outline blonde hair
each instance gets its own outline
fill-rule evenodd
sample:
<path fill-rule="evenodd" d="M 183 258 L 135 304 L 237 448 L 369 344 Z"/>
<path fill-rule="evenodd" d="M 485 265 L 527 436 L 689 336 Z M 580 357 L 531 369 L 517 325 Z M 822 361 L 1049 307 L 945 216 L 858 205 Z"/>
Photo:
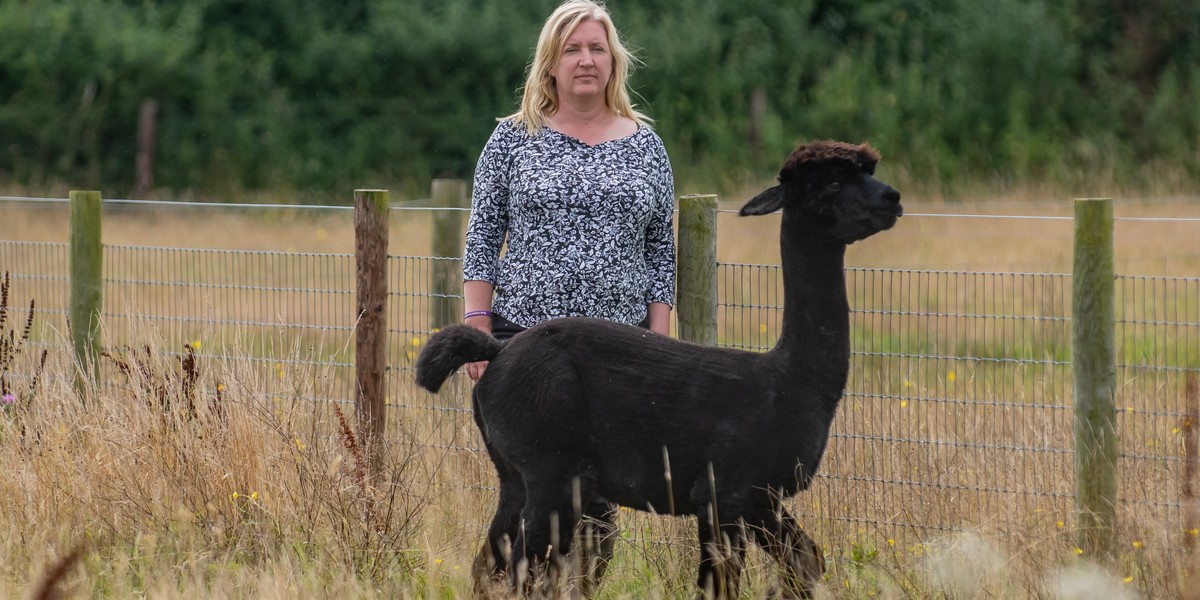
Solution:
<path fill-rule="evenodd" d="M 559 100 L 551 72 L 561 57 L 567 39 L 581 23 L 591 20 L 599 23 L 605 31 L 613 62 L 612 77 L 606 86 L 605 95 L 606 105 L 619 114 L 647 126 L 652 120 L 634 108 L 627 87 L 628 78 L 634 58 L 621 42 L 615 26 L 604 6 L 591 0 L 567 0 L 552 13 L 541 30 L 532 62 L 529 67 L 520 107 L 517 112 L 501 119 L 524 125 L 530 135 L 536 134 L 559 108 Z"/>

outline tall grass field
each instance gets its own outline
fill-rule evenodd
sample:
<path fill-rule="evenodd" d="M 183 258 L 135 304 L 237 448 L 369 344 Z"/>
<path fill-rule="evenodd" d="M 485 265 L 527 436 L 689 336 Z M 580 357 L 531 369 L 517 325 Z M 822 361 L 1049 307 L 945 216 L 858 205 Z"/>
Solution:
<path fill-rule="evenodd" d="M 470 567 L 495 503 L 494 476 L 469 414 L 469 379 L 457 374 L 438 396 L 413 386 L 411 363 L 428 334 L 426 305 L 411 298 L 407 257 L 429 257 L 432 241 L 429 211 L 392 211 L 389 254 L 393 256 L 386 438 L 381 467 L 371 470 L 353 432 L 353 220 L 350 210 L 105 206 L 106 311 L 99 381 L 80 376 L 70 355 L 63 289 L 46 282 L 65 259 L 52 246 L 68 240 L 67 208 L 63 205 L 0 202 L 0 277 L 9 270 L 0 311 L 0 474 L 0 598 L 470 598 Z M 1119 345 L 1120 496 L 1115 544 L 1109 556 L 1090 556 L 1078 545 L 1072 468 L 1069 298 L 1072 243 L 1071 198 L 1032 195 L 974 202 L 905 199 L 907 214 L 895 228 L 850 247 L 847 256 L 855 356 L 820 478 L 790 505 L 824 552 L 828 569 L 819 598 L 1200 598 L 1199 473 L 1188 450 L 1200 428 L 1189 408 L 1200 366 L 1200 210 L 1196 198 L 1116 200 Z M 739 219 L 737 198 L 723 198 L 718 223 L 720 343 L 756 351 L 770 347 L 778 330 L 778 215 Z M 694 520 L 621 510 L 622 536 L 599 599 L 693 598 L 697 555 Z M 748 555 L 742 598 L 766 598 L 776 589 L 776 566 L 754 549 Z"/>

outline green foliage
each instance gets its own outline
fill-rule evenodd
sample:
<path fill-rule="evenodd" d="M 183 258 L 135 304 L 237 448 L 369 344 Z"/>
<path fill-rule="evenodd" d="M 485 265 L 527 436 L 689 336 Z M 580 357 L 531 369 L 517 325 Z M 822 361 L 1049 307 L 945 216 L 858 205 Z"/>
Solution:
<path fill-rule="evenodd" d="M 1086 0 L 1003 0 L 981 3 L 964 0 L 687 0 L 611 0 L 608 4 L 627 42 L 644 62 L 634 73 L 635 100 L 655 121 L 672 157 L 682 193 L 727 188 L 771 176 L 783 155 L 802 139 L 869 140 L 887 155 L 886 168 L 947 185 L 977 178 L 1060 182 L 1094 170 L 1136 183 L 1150 165 L 1200 179 L 1200 110 L 1200 4 L 1183 0 L 1151 0 L 1147 7 Z M 110 196 L 130 193 L 134 179 L 139 109 L 149 99 L 158 104 L 155 180 L 160 189 L 217 195 L 248 190 L 327 192 L 374 186 L 423 190 L 430 177 L 470 177 L 480 148 L 498 117 L 514 112 L 538 29 L 557 1 L 473 0 L 204 0 L 182 3 L 159 0 L 13 0 L 0 4 L 0 180 L 34 187 L 57 184 L 102 188 Z"/>

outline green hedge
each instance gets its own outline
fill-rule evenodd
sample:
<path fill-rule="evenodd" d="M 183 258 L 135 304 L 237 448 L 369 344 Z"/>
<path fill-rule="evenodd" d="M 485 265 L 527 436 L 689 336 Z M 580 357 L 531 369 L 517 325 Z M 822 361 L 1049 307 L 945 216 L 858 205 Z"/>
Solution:
<path fill-rule="evenodd" d="M 898 176 L 952 184 L 969 180 L 1074 182 L 1094 173 L 1134 185 L 1158 169 L 1200 180 L 1200 2 L 1173 0 L 1115 6 L 1099 0 L 1034 1 L 884 0 L 610 0 L 609 6 L 629 43 L 643 60 L 632 79 L 640 106 L 654 117 L 682 182 L 708 191 L 770 176 L 796 142 L 814 137 L 872 141 Z M 56 184 L 103 189 L 109 197 L 130 193 L 134 183 L 138 109 L 150 98 L 159 106 L 155 179 L 160 193 L 192 192 L 211 197 L 252 190 L 324 193 L 368 186 L 423 190 L 431 177 L 470 177 L 478 151 L 498 116 L 512 112 L 538 28 L 557 2 L 544 0 L 205 0 L 184 3 L 156 0 L 10 0 L 0 4 L 0 180 L 35 188 Z"/>

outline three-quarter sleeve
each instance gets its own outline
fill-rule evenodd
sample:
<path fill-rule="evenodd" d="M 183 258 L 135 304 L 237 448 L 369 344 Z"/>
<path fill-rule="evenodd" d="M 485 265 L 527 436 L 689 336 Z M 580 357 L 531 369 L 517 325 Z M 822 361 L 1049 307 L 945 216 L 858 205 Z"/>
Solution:
<path fill-rule="evenodd" d="M 509 225 L 509 174 L 512 157 L 513 128 L 510 122 L 500 122 L 485 145 L 476 166 L 472 192 L 472 206 L 466 234 L 462 268 L 464 281 L 477 280 L 486 281 L 495 285 L 498 279 L 498 259 Z"/>
<path fill-rule="evenodd" d="M 654 151 L 648 158 L 652 161 L 658 195 L 653 216 L 646 230 L 645 245 L 645 254 L 649 284 L 647 291 L 646 303 L 658 302 L 674 306 L 675 300 L 676 260 L 673 221 L 675 195 L 672 169 L 665 148 L 655 135 Z"/>

